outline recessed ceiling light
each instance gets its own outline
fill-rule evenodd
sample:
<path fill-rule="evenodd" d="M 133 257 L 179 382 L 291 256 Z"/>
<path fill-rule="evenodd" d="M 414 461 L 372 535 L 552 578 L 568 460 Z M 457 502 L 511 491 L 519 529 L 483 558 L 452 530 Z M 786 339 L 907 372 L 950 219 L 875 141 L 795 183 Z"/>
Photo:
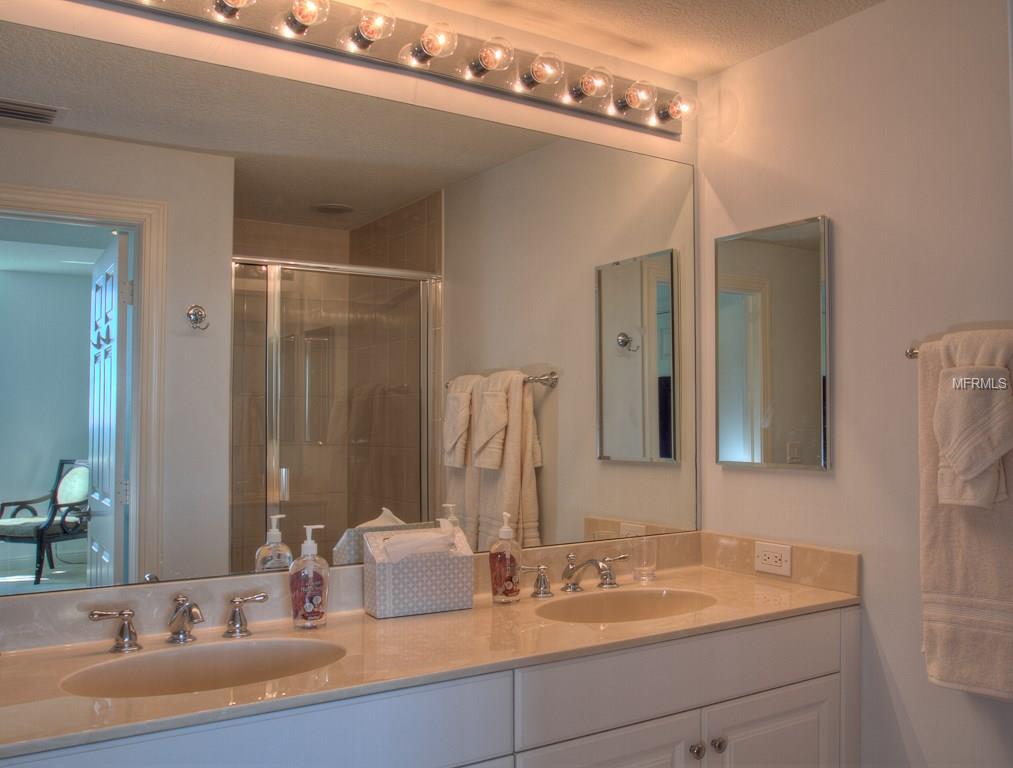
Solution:
<path fill-rule="evenodd" d="M 355 209 L 350 205 L 338 203 L 323 203 L 315 206 L 315 210 L 321 213 L 330 214 L 341 214 L 352 213 Z"/>

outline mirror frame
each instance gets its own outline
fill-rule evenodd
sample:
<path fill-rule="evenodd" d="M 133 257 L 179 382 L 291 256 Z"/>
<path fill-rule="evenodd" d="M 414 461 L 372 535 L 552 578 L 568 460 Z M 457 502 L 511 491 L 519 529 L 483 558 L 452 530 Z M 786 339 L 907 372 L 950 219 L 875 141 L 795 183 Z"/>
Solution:
<path fill-rule="evenodd" d="M 683 371 L 680 339 L 678 335 L 678 319 L 681 306 L 680 296 L 679 253 L 674 249 L 671 248 L 610 262 L 595 267 L 595 367 L 596 439 L 596 460 L 638 464 L 679 466 L 681 462 L 682 448 L 680 436 L 681 430 L 681 387 L 677 385 Z M 605 453 L 602 340 L 602 291 L 601 274 L 606 268 L 631 262 L 639 262 L 663 255 L 668 255 L 672 279 L 672 353 L 674 370 L 678 372 L 678 376 L 673 376 L 673 386 L 671 410 L 672 422 L 671 426 L 673 458 L 653 458 L 613 457 Z M 699 527 L 699 511 L 697 517 L 697 527 Z"/>
<path fill-rule="evenodd" d="M 827 472 L 830 468 L 830 437 L 831 431 L 830 408 L 831 382 L 831 341 L 830 337 L 831 307 L 830 272 L 830 220 L 825 214 L 786 223 L 716 238 L 714 242 L 714 328 L 715 372 L 714 391 L 715 463 L 722 466 L 743 467 L 758 469 L 784 469 L 818 471 Z M 795 464 L 771 462 L 758 463 L 721 460 L 720 455 L 720 409 L 718 399 L 720 380 L 720 370 L 717 351 L 720 338 L 720 324 L 718 313 L 721 286 L 720 281 L 718 248 L 720 243 L 755 237 L 777 231 L 814 223 L 819 225 L 820 253 L 820 279 L 819 290 L 821 295 L 820 332 L 821 355 L 823 368 L 822 383 L 820 444 L 820 462 L 813 464 Z"/>

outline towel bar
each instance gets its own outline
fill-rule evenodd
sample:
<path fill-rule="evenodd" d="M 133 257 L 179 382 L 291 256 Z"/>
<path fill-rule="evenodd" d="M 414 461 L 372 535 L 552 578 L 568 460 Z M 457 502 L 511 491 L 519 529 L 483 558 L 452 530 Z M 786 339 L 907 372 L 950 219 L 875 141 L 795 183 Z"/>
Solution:
<path fill-rule="evenodd" d="M 538 375 L 530 375 L 525 378 L 525 383 L 536 383 L 541 384 L 550 388 L 554 388 L 558 385 L 559 379 L 559 374 L 555 370 L 546 374 Z M 449 388 L 450 382 L 445 382 L 445 388 Z"/>

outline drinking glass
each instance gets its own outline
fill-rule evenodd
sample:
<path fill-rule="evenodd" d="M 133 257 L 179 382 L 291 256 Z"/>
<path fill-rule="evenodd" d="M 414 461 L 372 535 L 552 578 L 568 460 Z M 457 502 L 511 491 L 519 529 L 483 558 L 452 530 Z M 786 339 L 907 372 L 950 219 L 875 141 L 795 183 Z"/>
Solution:
<path fill-rule="evenodd" d="M 633 578 L 643 583 L 653 580 L 656 574 L 657 560 L 657 540 L 653 537 L 642 537 L 632 540 L 631 555 Z"/>

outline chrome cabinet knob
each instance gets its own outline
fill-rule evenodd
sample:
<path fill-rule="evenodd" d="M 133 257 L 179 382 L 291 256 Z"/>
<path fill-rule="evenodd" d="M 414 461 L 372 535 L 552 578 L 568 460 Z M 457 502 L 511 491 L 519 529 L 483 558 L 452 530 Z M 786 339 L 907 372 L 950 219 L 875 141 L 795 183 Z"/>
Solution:
<path fill-rule="evenodd" d="M 689 749 L 690 754 L 697 760 L 702 760 L 706 752 L 706 748 L 705 744 L 701 743 L 697 743 L 690 746 Z"/>
<path fill-rule="evenodd" d="M 723 737 L 718 737 L 711 740 L 710 744 L 711 746 L 717 754 L 721 754 L 726 750 L 727 746 L 727 740 Z"/>

